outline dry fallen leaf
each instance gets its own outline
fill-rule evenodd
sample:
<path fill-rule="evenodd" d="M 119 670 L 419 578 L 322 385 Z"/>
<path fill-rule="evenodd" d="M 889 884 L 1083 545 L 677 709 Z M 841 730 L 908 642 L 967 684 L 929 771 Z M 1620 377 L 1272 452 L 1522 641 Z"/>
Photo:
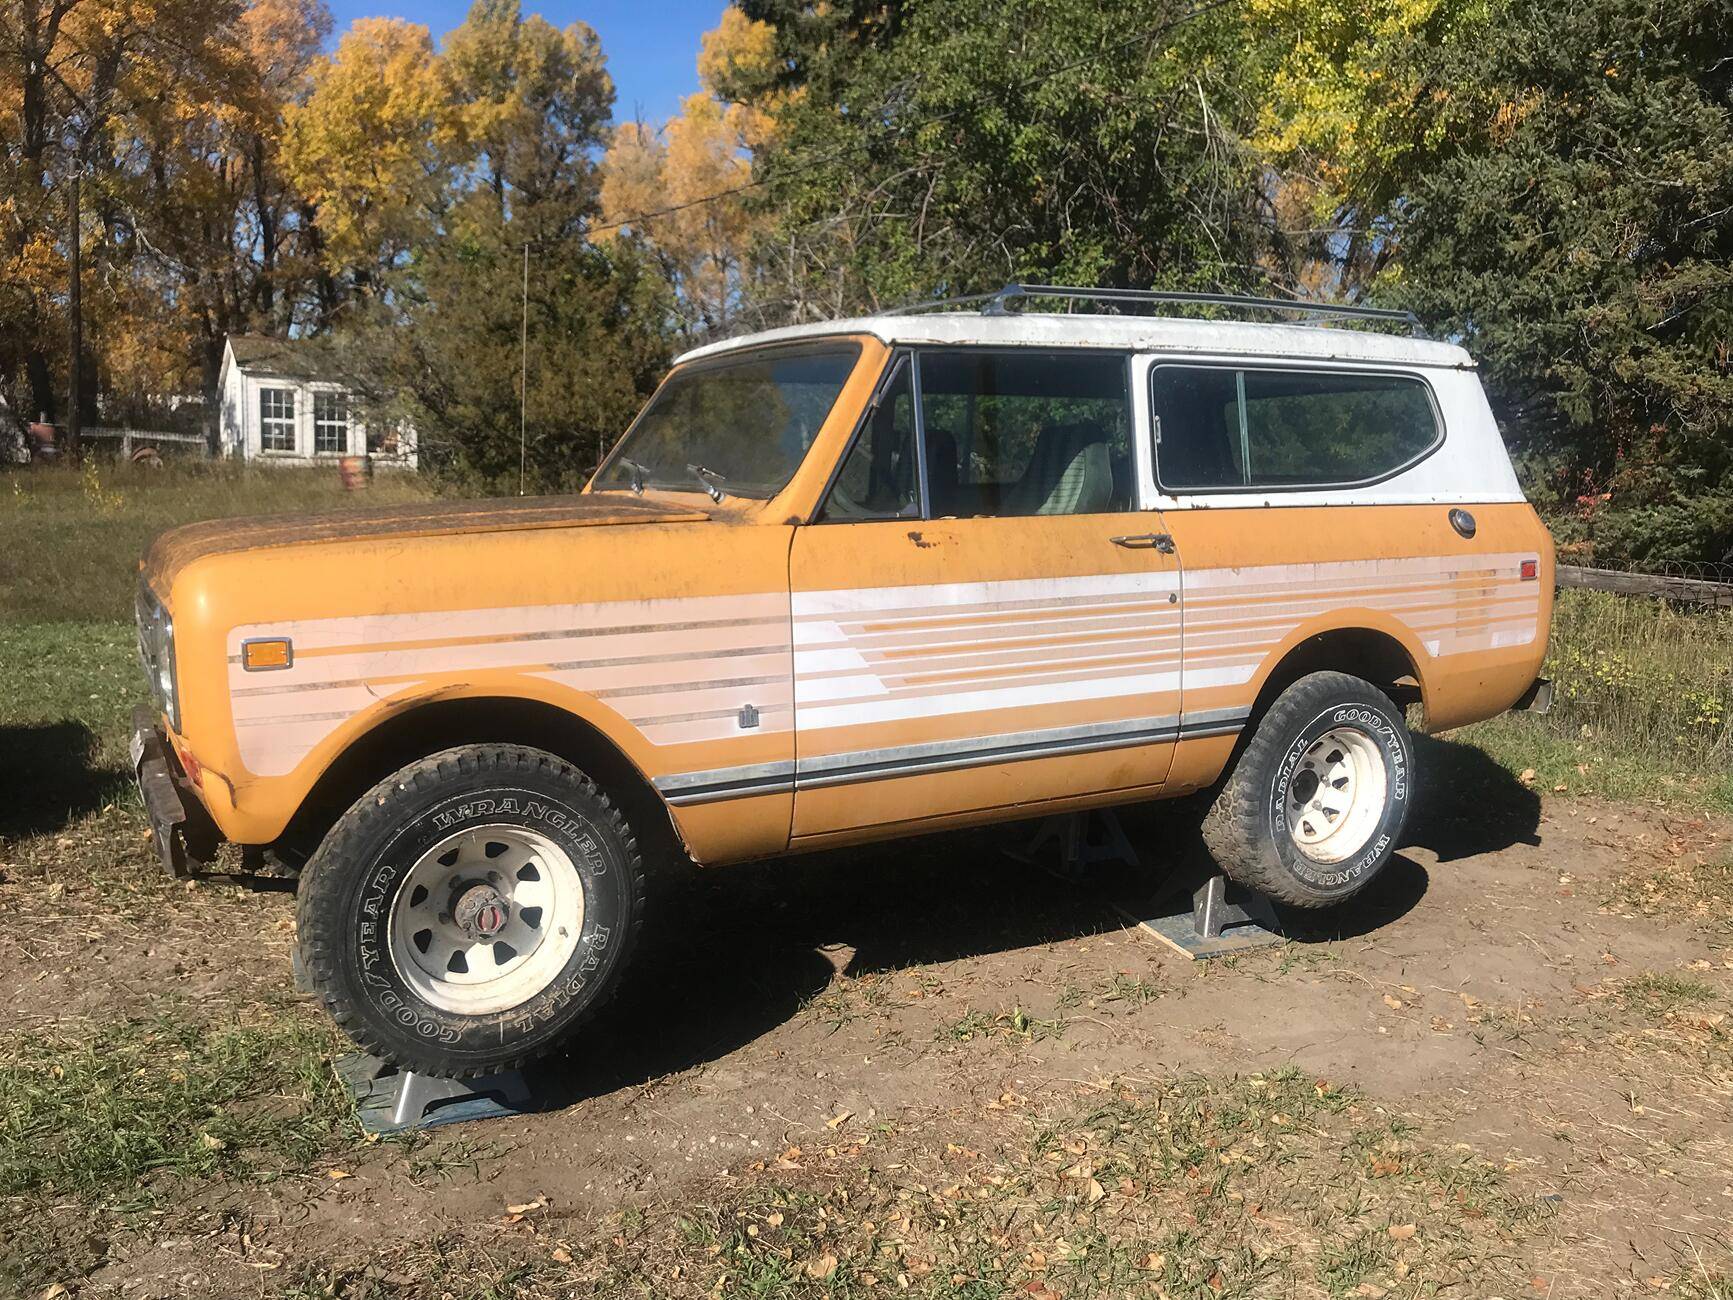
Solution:
<path fill-rule="evenodd" d="M 1415 1223 L 1389 1226 L 1387 1230 L 1390 1237 L 1397 1240 L 1405 1240 L 1413 1237 L 1417 1229 Z"/>
<path fill-rule="evenodd" d="M 844 1110 L 825 1122 L 826 1126 L 832 1129 L 837 1129 L 849 1119 L 852 1117 L 853 1111 Z"/>
<path fill-rule="evenodd" d="M 549 1204 L 545 1195 L 539 1195 L 532 1201 L 520 1204 L 507 1204 L 507 1213 L 513 1215 L 523 1215 L 544 1208 Z"/>
<path fill-rule="evenodd" d="M 1152 1271 L 1162 1271 L 1165 1267 L 1166 1260 L 1165 1255 L 1157 1252 L 1148 1252 L 1140 1262 L 1140 1267 L 1145 1270 Z"/>
<path fill-rule="evenodd" d="M 555 1247 L 551 1253 L 551 1257 L 555 1262 L 563 1264 L 572 1264 L 573 1258 L 570 1253 L 562 1247 Z"/>
<path fill-rule="evenodd" d="M 1392 1009 L 1401 1009 L 1405 1004 L 1399 999 L 1389 994 L 1383 995 L 1383 1002 Z"/>
<path fill-rule="evenodd" d="M 1537 774 L 1533 768 L 1523 769 L 1518 778 L 1519 782 L 1525 785 L 1531 785 L 1535 780 Z"/>
<path fill-rule="evenodd" d="M 200 1132 L 200 1144 L 208 1150 L 223 1150 L 226 1146 L 226 1142 L 206 1132 Z"/>
<path fill-rule="evenodd" d="M 334 1168 L 329 1170 L 327 1175 L 330 1180 L 340 1180 L 353 1177 L 348 1171 L 338 1168 Z"/>
<path fill-rule="evenodd" d="M 781 1226 L 784 1221 L 784 1216 L 779 1212 L 773 1212 L 766 1217 L 766 1222 L 768 1226 L 775 1227 Z"/>
<path fill-rule="evenodd" d="M 833 1276 L 837 1270 L 839 1261 L 835 1253 L 827 1252 L 809 1261 L 806 1266 L 806 1272 L 810 1277 L 820 1280 L 827 1279 Z"/>

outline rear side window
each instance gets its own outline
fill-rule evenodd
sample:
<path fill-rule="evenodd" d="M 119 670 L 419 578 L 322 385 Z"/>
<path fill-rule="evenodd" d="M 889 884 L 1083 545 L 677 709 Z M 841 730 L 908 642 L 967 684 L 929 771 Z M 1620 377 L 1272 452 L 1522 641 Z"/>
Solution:
<path fill-rule="evenodd" d="M 1158 421 L 1157 470 L 1160 486 L 1170 492 L 1227 491 L 1253 488 L 1300 489 L 1355 484 L 1384 478 L 1420 459 L 1438 443 L 1442 431 L 1425 382 L 1410 376 L 1230 367 L 1161 365 L 1153 370 L 1153 408 Z"/>

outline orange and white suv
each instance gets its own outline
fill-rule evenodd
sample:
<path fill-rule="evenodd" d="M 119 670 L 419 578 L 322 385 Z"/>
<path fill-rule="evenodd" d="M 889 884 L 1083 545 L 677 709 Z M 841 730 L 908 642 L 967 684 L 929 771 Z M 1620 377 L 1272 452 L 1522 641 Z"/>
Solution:
<path fill-rule="evenodd" d="M 680 851 L 704 865 L 1214 788 L 1205 838 L 1233 879 L 1291 905 L 1327 906 L 1360 890 L 1392 856 L 1414 793 L 1408 713 L 1438 731 L 1496 714 L 1536 694 L 1552 602 L 1553 545 L 1520 491 L 1470 357 L 1457 346 L 1373 330 L 1137 314 L 1186 296 L 1014 287 L 970 304 L 770 331 L 697 349 L 680 360 L 584 491 L 571 497 L 434 503 L 341 515 L 206 523 L 165 533 L 143 563 L 140 644 L 157 699 L 136 736 L 142 784 L 165 855 L 178 861 L 214 838 L 308 852 L 300 884 L 299 943 L 306 972 L 344 1028 L 366 1048 L 421 1073 L 485 1074 L 544 1052 L 569 1034 L 618 982 L 644 920 L 645 871 Z M 1213 310 L 1291 310 L 1300 304 L 1212 299 Z M 1300 308 L 1387 326 L 1396 312 Z M 1041 312 L 1050 299 L 1123 310 Z"/>

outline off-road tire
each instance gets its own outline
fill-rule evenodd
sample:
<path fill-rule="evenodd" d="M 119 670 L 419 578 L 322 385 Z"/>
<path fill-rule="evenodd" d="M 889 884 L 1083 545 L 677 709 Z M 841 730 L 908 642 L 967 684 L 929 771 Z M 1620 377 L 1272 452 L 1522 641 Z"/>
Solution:
<path fill-rule="evenodd" d="M 1317 672 L 1298 679 L 1274 700 L 1237 756 L 1203 823 L 1203 839 L 1218 865 L 1233 881 L 1283 903 L 1304 908 L 1326 907 L 1345 900 L 1369 884 L 1395 853 L 1413 796 L 1413 751 L 1401 709 L 1368 681 L 1339 672 Z M 1362 732 L 1373 741 L 1384 765 L 1385 787 L 1382 812 L 1363 846 L 1341 861 L 1326 864 L 1311 859 L 1296 842 L 1285 817 L 1285 803 L 1307 750 L 1319 736 L 1341 727 Z"/>
<path fill-rule="evenodd" d="M 457 747 L 412 763 L 378 784 L 352 806 L 329 832 L 302 872 L 297 897 L 298 947 L 308 983 L 343 1030 L 364 1050 L 419 1074 L 464 1078 L 516 1068 L 553 1050 L 604 1003 L 618 985 L 642 926 L 646 876 L 635 834 L 618 808 L 584 773 L 550 753 L 516 745 Z M 585 890 L 580 937 L 568 961 L 542 991 L 509 1010 L 477 1015 L 456 1014 L 420 998 L 397 970 L 387 931 L 396 895 L 417 857 L 466 822 L 524 826 L 554 841 L 570 859 Z"/>

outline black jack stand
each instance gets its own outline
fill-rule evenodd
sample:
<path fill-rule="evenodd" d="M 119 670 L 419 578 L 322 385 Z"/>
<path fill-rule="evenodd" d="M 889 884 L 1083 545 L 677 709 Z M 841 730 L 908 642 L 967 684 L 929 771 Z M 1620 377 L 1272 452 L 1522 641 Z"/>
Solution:
<path fill-rule="evenodd" d="M 1111 905 L 1139 927 L 1190 960 L 1223 956 L 1285 942 L 1271 902 L 1264 896 L 1238 886 L 1211 864 L 1168 878 L 1152 895 L 1125 897 L 1116 892 Z M 1055 843 L 1061 851 L 1056 872 L 1068 881 L 1081 881 L 1088 866 L 1108 860 L 1138 868 L 1142 863 L 1111 808 L 1047 817 L 1022 849 L 1008 851 L 1018 860 L 1040 864 L 1044 848 Z"/>
<path fill-rule="evenodd" d="M 444 1079 L 401 1070 L 365 1053 L 357 1053 L 338 1058 L 334 1068 L 354 1101 L 364 1131 L 377 1136 L 465 1121 L 521 1115 L 534 1109 L 532 1093 L 520 1070 L 465 1080 Z"/>

